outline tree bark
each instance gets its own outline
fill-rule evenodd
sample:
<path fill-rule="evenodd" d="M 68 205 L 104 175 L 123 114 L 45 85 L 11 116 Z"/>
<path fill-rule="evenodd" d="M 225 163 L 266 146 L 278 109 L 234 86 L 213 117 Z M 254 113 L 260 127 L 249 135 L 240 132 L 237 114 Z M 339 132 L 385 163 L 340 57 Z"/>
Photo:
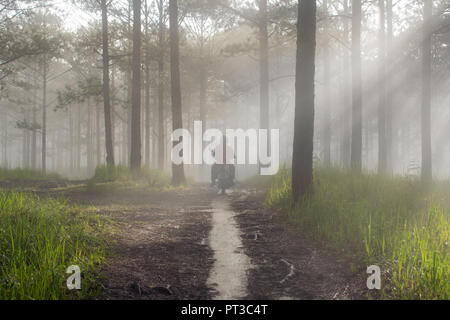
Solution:
<path fill-rule="evenodd" d="M 324 85 L 323 118 L 324 116 L 323 123 L 323 155 L 324 157 L 323 162 L 326 168 L 331 166 L 331 136 L 330 95 L 330 75 L 329 52 L 329 38 L 328 31 L 329 33 L 328 20 L 328 1 L 324 0 L 323 5 L 326 16 L 324 22 Z"/>
<path fill-rule="evenodd" d="M 361 62 L 361 0 L 353 0 L 352 5 L 352 82 L 352 137 L 351 160 L 352 167 L 356 172 L 361 172 L 362 168 L 362 85 Z"/>
<path fill-rule="evenodd" d="M 379 72 L 378 79 L 378 91 L 379 96 L 378 111 L 378 173 L 382 174 L 386 174 L 387 170 L 387 161 L 386 138 L 386 89 L 385 84 L 386 78 L 386 46 L 385 23 L 385 0 L 379 0 L 379 64 L 378 68 Z"/>
<path fill-rule="evenodd" d="M 164 50 L 165 46 L 164 23 L 164 4 L 163 0 L 159 0 L 158 6 L 159 10 L 159 23 L 158 38 L 159 46 L 158 69 L 158 167 L 160 170 L 164 170 L 165 154 L 165 127 L 164 122 L 165 118 L 164 111 Z"/>
<path fill-rule="evenodd" d="M 343 137 L 342 148 L 341 153 L 343 168 L 347 169 L 350 167 L 351 159 L 351 127 L 350 120 L 348 116 L 351 112 L 350 92 L 350 88 L 349 73 L 351 62 L 350 54 L 348 53 L 348 49 L 344 46 L 343 59 L 343 104 L 342 115 Z M 343 24 L 344 42 L 350 46 L 350 41 L 349 20 L 344 16 Z M 344 15 L 347 15 L 349 12 L 349 0 L 344 0 Z"/>
<path fill-rule="evenodd" d="M 151 99 L 150 94 L 150 65 L 149 36 L 150 38 L 149 29 L 149 24 L 148 17 L 149 13 L 147 0 L 145 0 L 145 54 L 145 163 L 148 168 L 150 168 L 151 160 L 150 152 L 151 142 L 151 108 L 150 103 Z"/>
<path fill-rule="evenodd" d="M 386 108 L 386 141 L 387 173 L 392 174 L 393 170 L 392 156 L 393 134 L 392 135 L 393 127 L 392 129 L 393 108 L 392 104 L 393 98 L 393 92 L 392 83 L 389 76 L 386 80 L 386 87 L 388 88 L 386 92 L 386 102 L 385 100 Z M 393 52 L 393 11 L 392 0 L 386 0 L 386 8 L 387 30 L 387 36 L 386 40 L 387 50 L 387 56 L 386 60 L 387 70 L 388 70 L 387 74 L 391 74 L 392 70 L 392 64 L 394 59 Z"/>
<path fill-rule="evenodd" d="M 431 62 L 432 58 L 431 54 L 432 38 L 431 22 L 432 14 L 432 0 L 424 0 L 424 9 L 423 13 L 424 17 L 423 28 L 422 63 L 422 94 L 421 117 L 422 145 L 422 167 L 421 174 L 423 182 L 428 183 L 432 181 L 432 159 L 431 136 Z"/>
<path fill-rule="evenodd" d="M 33 124 L 31 148 L 31 166 L 33 170 L 36 170 L 37 166 L 37 159 L 36 155 L 37 151 L 37 136 L 35 127 L 34 127 L 37 121 L 36 108 L 37 107 L 33 107 L 33 112 L 32 110 L 33 116 Z"/>
<path fill-rule="evenodd" d="M 5 111 L 4 117 L 3 130 L 4 130 L 3 135 L 3 165 L 6 170 L 8 167 L 8 115 Z"/>
<path fill-rule="evenodd" d="M 81 117 L 82 109 L 81 105 L 78 105 L 77 133 L 77 162 L 76 167 L 78 171 L 78 173 L 80 173 L 81 167 L 81 139 L 82 141 L 81 134 Z"/>
<path fill-rule="evenodd" d="M 101 116 L 100 107 L 96 105 L 95 110 L 96 108 L 96 143 L 97 153 L 96 157 L 97 162 L 97 166 L 100 166 L 102 162 L 102 157 L 101 138 L 101 131 L 100 118 Z"/>
<path fill-rule="evenodd" d="M 114 151 L 112 133 L 111 111 L 110 92 L 109 58 L 108 30 L 108 20 L 107 5 L 106 0 L 101 0 L 102 20 L 103 61 L 103 87 L 104 109 L 105 133 L 106 161 L 107 165 L 114 166 L 115 162 L 114 157 Z"/>
<path fill-rule="evenodd" d="M 259 0 L 259 15 L 260 13 L 259 23 L 260 60 L 260 129 L 269 129 L 269 46 L 267 8 L 267 0 Z"/>
<path fill-rule="evenodd" d="M 22 130 L 22 168 L 27 168 L 27 130 L 29 130 L 25 128 L 23 129 Z M 27 120 L 25 114 L 23 120 L 26 125 L 27 121 Z M 23 112 L 25 113 L 24 109 Z"/>
<path fill-rule="evenodd" d="M 43 62 L 43 91 L 42 118 L 42 155 L 41 153 L 42 159 L 42 172 L 46 174 L 47 166 L 46 160 L 47 136 L 47 101 L 47 67 L 48 69 L 47 63 L 47 59 L 46 55 L 44 55 Z"/>
<path fill-rule="evenodd" d="M 141 0 L 133 0 L 133 59 L 132 98 L 132 111 L 131 126 L 132 132 L 131 143 L 130 166 L 131 170 L 139 170 L 141 167 L 141 49 L 142 45 L 141 32 Z"/>
<path fill-rule="evenodd" d="M 178 19 L 178 0 L 170 0 L 169 3 L 170 25 L 170 36 L 171 58 L 171 85 L 172 107 L 172 131 L 183 128 L 182 121 L 182 111 L 181 90 L 180 77 L 179 54 L 179 42 Z M 183 164 L 177 165 L 172 162 L 172 184 L 176 186 L 185 183 L 184 167 Z M 179 143 L 175 140 L 173 143 L 174 146 Z"/>
<path fill-rule="evenodd" d="M 299 1 L 299 6 L 297 36 L 297 57 L 296 76 L 295 93 L 296 91 L 293 154 L 292 171 L 292 188 L 294 200 L 298 202 L 308 191 L 312 191 L 313 169 L 314 118 L 315 98 L 314 94 L 316 35 L 316 1 Z"/>
<path fill-rule="evenodd" d="M 92 137 L 92 125 L 91 108 L 90 99 L 88 99 L 87 102 L 87 125 L 86 138 L 87 158 L 87 170 L 89 175 L 92 174 L 93 170 L 93 158 Z"/>
<path fill-rule="evenodd" d="M 69 156 L 70 161 L 69 159 L 70 165 L 69 163 L 70 172 L 72 173 L 75 167 L 74 162 L 74 137 L 73 118 L 73 112 L 72 108 L 69 108 L 69 120 L 68 118 L 69 124 L 69 149 L 70 147 Z M 33 146 L 32 149 L 33 151 Z"/>

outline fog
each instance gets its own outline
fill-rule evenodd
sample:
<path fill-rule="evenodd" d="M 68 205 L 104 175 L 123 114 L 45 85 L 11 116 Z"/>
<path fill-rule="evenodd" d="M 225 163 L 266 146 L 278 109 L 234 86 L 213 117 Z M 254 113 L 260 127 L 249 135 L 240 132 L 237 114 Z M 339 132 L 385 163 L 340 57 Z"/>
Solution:
<path fill-rule="evenodd" d="M 29 13 L 9 21 L 9 13 L 0 13 L 4 30 L 18 33 L 14 39 L 33 39 L 40 35 L 56 47 L 50 52 L 26 54 L 17 51 L 18 59 L 5 63 L 21 46 L 14 46 L 13 38 L 1 37 L 8 53 L 2 52 L 0 106 L 1 136 L 0 163 L 2 167 L 42 169 L 43 119 L 46 109 L 46 170 L 75 180 L 92 176 L 97 166 L 106 163 L 104 113 L 102 87 L 102 52 L 101 13 L 93 1 L 92 7 L 81 2 L 71 5 L 50 1 L 40 8 L 31 8 Z M 193 131 L 194 121 L 203 121 L 206 129 L 261 129 L 261 100 L 268 98 L 268 129 L 280 129 L 280 165 L 291 166 L 294 129 L 297 1 L 268 1 L 268 91 L 262 93 L 260 29 L 255 21 L 258 17 L 258 1 L 179 1 L 180 11 L 179 23 L 182 121 L 184 128 Z M 362 165 L 366 172 L 377 172 L 379 168 L 379 140 L 380 104 L 384 105 L 386 120 L 387 172 L 391 174 L 419 176 L 422 164 L 421 123 L 423 56 L 423 1 L 393 0 L 392 16 L 385 7 L 383 24 L 380 24 L 380 3 L 386 5 L 389 1 L 363 1 L 361 39 L 362 75 Z M 352 101 L 351 0 L 330 0 L 325 11 L 323 0 L 318 2 L 317 27 L 314 152 L 315 166 L 350 167 Z M 168 1 L 142 1 L 141 102 L 140 128 L 142 165 L 171 172 L 172 120 Z M 114 155 L 116 164 L 129 165 L 132 134 L 131 121 L 132 85 L 132 9 L 128 1 L 112 1 L 109 9 L 110 80 Z M 433 5 L 432 27 L 431 118 L 432 164 L 434 179 L 446 179 L 450 177 L 450 12 L 448 1 L 434 0 Z M 207 166 L 185 165 L 186 176 L 206 182 L 209 174 Z M 241 180 L 257 173 L 258 165 L 239 165 L 236 177 Z M 49 68 L 44 77 L 44 64 Z M 47 88 L 44 98 L 44 82 Z"/>

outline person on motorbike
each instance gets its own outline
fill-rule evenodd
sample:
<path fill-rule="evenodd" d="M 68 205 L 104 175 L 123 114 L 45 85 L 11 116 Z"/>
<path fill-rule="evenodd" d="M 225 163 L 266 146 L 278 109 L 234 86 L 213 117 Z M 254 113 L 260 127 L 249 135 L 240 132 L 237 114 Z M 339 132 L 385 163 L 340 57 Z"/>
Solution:
<path fill-rule="evenodd" d="M 233 163 L 235 158 L 234 151 L 226 142 L 226 138 L 224 135 L 222 144 L 217 146 L 215 150 L 212 151 L 213 156 L 216 160 L 211 169 L 211 186 L 215 185 L 221 171 L 226 170 L 224 169 L 229 169 L 229 174 L 230 184 L 234 186 L 235 172 L 235 167 Z M 223 159 L 219 159 L 221 154 Z"/>

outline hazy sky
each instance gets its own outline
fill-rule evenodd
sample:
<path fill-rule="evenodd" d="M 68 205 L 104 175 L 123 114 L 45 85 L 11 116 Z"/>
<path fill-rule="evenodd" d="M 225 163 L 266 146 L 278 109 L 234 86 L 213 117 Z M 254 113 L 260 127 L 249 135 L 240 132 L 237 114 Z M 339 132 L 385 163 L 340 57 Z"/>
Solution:
<path fill-rule="evenodd" d="M 56 8 L 62 12 L 65 17 L 63 18 L 64 22 L 64 26 L 68 29 L 72 30 L 76 30 L 78 28 L 83 25 L 87 25 L 87 23 L 95 18 L 95 14 L 87 12 L 74 5 L 72 5 L 70 1 L 64 0 L 58 0 L 54 2 Z"/>

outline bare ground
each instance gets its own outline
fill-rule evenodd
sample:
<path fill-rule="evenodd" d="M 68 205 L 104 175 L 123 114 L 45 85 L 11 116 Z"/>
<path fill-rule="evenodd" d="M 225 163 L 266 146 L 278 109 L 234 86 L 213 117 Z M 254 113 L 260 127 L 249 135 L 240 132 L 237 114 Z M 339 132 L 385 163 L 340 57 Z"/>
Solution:
<path fill-rule="evenodd" d="M 318 245 L 303 237 L 287 222 L 283 213 L 265 209 L 263 205 L 265 197 L 264 192 L 254 190 L 249 192 L 245 189 L 244 193 L 238 193 L 232 197 L 232 208 L 238 212 L 237 219 L 243 234 L 243 242 L 247 253 L 256 267 L 251 270 L 249 276 L 249 299 L 293 299 L 297 300 L 326 299 L 364 299 L 367 289 L 364 289 L 365 281 L 365 270 L 358 268 L 352 273 L 350 266 L 350 262 L 326 250 L 319 249 Z"/>
<path fill-rule="evenodd" d="M 365 299 L 365 271 L 359 268 L 351 272 L 348 261 L 319 247 L 301 236 L 286 221 L 283 213 L 263 208 L 264 191 L 238 189 L 230 195 L 218 196 L 213 188 L 197 186 L 186 189 L 169 191 L 129 190 L 94 192 L 81 187 L 65 188 L 59 184 L 46 183 L 38 186 L 32 184 L 31 189 L 42 196 L 65 196 L 70 203 L 94 206 L 98 212 L 114 221 L 119 230 L 111 242 L 112 254 L 101 271 L 101 281 L 103 288 L 99 299 L 185 299 L 200 300 L 214 298 L 214 290 L 206 285 L 214 260 L 214 253 L 209 246 L 208 238 L 211 228 L 211 203 L 218 197 L 225 197 L 236 214 L 234 218 L 240 231 L 245 254 L 251 259 L 252 268 L 248 272 L 248 286 L 246 299 Z"/>

